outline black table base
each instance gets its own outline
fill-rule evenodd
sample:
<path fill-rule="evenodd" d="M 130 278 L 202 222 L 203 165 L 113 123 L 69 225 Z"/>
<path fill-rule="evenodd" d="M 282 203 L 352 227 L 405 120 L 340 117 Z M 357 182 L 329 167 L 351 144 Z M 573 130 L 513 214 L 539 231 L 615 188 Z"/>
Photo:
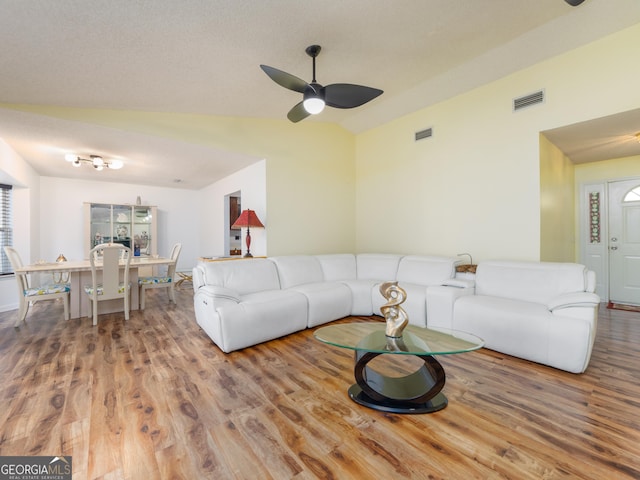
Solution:
<path fill-rule="evenodd" d="M 387 377 L 367 366 L 370 361 L 383 353 L 356 351 L 354 373 L 357 384 L 351 386 L 348 392 L 351 399 L 361 405 L 378 410 L 393 413 L 431 413 L 441 410 L 447 406 L 448 400 L 441 391 L 444 386 L 446 377 L 443 367 L 432 355 L 414 355 L 424 362 L 417 371 L 403 377 Z"/>

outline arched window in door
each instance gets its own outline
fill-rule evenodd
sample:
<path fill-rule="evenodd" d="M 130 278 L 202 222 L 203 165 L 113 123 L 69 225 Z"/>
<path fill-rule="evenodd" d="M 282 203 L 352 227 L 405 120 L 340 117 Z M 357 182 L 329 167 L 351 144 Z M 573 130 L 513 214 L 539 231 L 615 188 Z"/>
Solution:
<path fill-rule="evenodd" d="M 625 196 L 623 200 L 623 202 L 629 202 L 640 201 L 640 186 L 638 186 L 629 191 Z"/>

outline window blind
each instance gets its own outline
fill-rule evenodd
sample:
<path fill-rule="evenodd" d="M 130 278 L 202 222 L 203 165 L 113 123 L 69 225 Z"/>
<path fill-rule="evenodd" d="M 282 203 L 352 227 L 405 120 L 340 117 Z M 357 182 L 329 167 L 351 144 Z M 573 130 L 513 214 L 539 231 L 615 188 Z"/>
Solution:
<path fill-rule="evenodd" d="M 13 273 L 9 260 L 4 251 L 4 246 L 12 246 L 13 242 L 12 211 L 12 186 L 8 185 L 0 184 L 0 249 L 1 253 L 0 258 L 0 275 L 4 275 Z"/>

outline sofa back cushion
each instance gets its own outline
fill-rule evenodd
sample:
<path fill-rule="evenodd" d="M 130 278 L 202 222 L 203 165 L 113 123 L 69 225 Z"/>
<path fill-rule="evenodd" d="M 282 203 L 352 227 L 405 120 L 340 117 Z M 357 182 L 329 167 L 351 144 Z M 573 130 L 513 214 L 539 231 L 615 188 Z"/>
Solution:
<path fill-rule="evenodd" d="M 399 263 L 402 256 L 393 254 L 358 254 L 356 258 L 357 276 L 357 280 L 372 280 L 395 281 Z"/>
<path fill-rule="evenodd" d="M 274 263 L 266 259 L 246 259 L 241 260 L 231 260 L 208 262 L 203 263 L 205 274 L 205 280 L 207 284 L 224 287 L 234 290 L 242 295 L 254 293 L 266 290 L 273 290 L 280 289 L 280 283 L 278 273 Z"/>
<path fill-rule="evenodd" d="M 317 255 L 316 257 L 320 264 L 323 272 L 324 280 L 329 281 L 354 280 L 357 278 L 356 259 L 355 255 L 351 254 L 327 254 L 323 255 Z"/>
<path fill-rule="evenodd" d="M 585 291 L 587 274 L 586 268 L 582 265 L 571 263 L 490 261 L 492 262 L 480 262 L 477 268 L 476 277 L 476 294 L 521 300 L 537 303 L 546 303 L 558 295 Z"/>
<path fill-rule="evenodd" d="M 448 257 L 430 256 L 418 256 L 410 255 L 404 257 L 400 260 L 396 279 L 401 282 L 427 286 L 437 285 L 441 285 L 444 280 L 450 279 L 455 276 L 455 267 L 457 259 Z"/>
<path fill-rule="evenodd" d="M 294 255 L 290 256 L 272 257 L 270 259 L 277 267 L 280 280 L 280 284 L 282 289 L 290 288 L 298 285 L 321 282 L 324 280 L 321 266 L 318 260 L 313 256 Z"/>

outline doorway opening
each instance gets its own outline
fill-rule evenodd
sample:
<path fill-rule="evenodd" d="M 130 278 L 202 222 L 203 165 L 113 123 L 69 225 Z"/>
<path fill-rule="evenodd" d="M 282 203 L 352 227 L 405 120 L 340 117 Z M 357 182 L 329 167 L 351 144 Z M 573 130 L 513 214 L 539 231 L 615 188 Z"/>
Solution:
<path fill-rule="evenodd" d="M 628 178 L 626 179 L 605 181 L 595 184 L 581 184 L 580 218 L 581 228 L 581 262 L 596 272 L 597 284 L 596 293 L 608 304 L 640 306 L 640 178 Z"/>
<path fill-rule="evenodd" d="M 235 222 L 239 216 L 242 210 L 241 205 L 241 191 L 236 191 L 225 196 L 224 199 L 225 222 L 224 227 L 225 236 L 224 241 L 225 256 L 241 256 L 241 229 L 232 229 L 231 227 Z"/>

